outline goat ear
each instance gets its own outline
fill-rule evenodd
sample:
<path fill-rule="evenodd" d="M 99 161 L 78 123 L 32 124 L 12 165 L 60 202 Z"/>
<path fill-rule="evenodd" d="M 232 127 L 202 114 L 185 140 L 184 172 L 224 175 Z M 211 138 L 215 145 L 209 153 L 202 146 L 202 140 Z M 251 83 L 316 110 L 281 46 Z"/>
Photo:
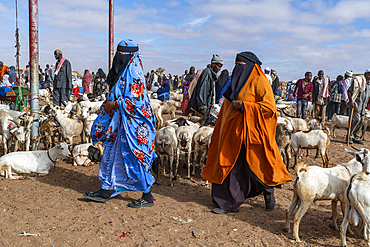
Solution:
<path fill-rule="evenodd" d="M 355 156 L 357 161 L 360 162 L 361 162 L 362 159 L 361 158 L 359 154 L 357 153 Z"/>

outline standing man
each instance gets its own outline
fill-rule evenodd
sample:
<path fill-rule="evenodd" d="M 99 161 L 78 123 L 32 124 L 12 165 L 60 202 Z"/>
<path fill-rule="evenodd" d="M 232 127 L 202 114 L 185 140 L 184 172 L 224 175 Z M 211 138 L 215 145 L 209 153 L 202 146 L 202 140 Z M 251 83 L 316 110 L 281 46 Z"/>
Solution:
<path fill-rule="evenodd" d="M 204 69 L 202 73 L 199 78 L 195 88 L 191 96 L 189 103 L 192 110 L 196 111 L 197 115 L 203 118 L 200 125 L 204 125 L 205 118 L 210 109 L 214 102 L 215 81 L 217 80 L 217 74 L 221 69 L 224 64 L 223 60 L 220 55 L 214 54 L 211 60 L 211 66 Z"/>
<path fill-rule="evenodd" d="M 273 94 L 276 95 L 277 95 L 278 90 L 280 85 L 279 77 L 277 75 L 276 71 L 272 69 L 271 70 L 272 86 Z"/>
<path fill-rule="evenodd" d="M 69 91 L 72 90 L 72 75 L 71 66 L 70 62 L 66 59 L 62 57 L 62 51 L 60 50 L 55 50 L 54 53 L 55 59 L 57 60 L 55 72 L 55 76 L 53 86 L 53 103 L 56 105 L 61 106 L 62 101 L 64 103 L 68 102 Z"/>
<path fill-rule="evenodd" d="M 290 176 L 284 164 L 275 140 L 275 135 L 277 120 L 277 109 L 271 87 L 260 66 L 261 62 L 256 55 L 251 52 L 242 52 L 237 55 L 231 78 L 231 84 L 224 93 L 225 99 L 218 117 L 209 148 L 207 161 L 201 176 L 212 183 L 212 201 L 219 206 L 212 211 L 217 214 L 234 213 L 239 212 L 239 206 L 248 198 L 255 197 L 262 193 L 265 200 L 265 210 L 272 211 L 275 205 L 274 187 L 291 180 Z"/>
<path fill-rule="evenodd" d="M 343 85 L 342 89 L 343 93 L 342 92 L 342 97 L 339 114 L 349 116 L 350 114 L 350 110 L 347 106 L 348 101 L 349 101 L 347 92 L 352 83 L 352 77 L 353 73 L 351 70 L 347 70 L 344 77 Z"/>
<path fill-rule="evenodd" d="M 348 92 L 349 105 L 354 108 L 353 113 L 350 134 L 349 144 L 355 143 L 363 145 L 364 144 L 360 139 L 360 134 L 362 129 L 365 116 L 365 110 L 368 104 L 370 97 L 370 69 L 365 71 L 364 75 L 358 76 L 354 78 L 353 82 L 347 92 Z"/>
<path fill-rule="evenodd" d="M 272 84 L 272 79 L 270 75 L 270 73 L 271 69 L 268 67 L 266 67 L 264 71 L 265 74 L 270 84 L 271 86 Z"/>
<path fill-rule="evenodd" d="M 313 81 L 312 104 L 313 102 L 315 109 L 314 107 L 315 118 L 321 122 L 323 126 L 325 123 L 326 111 L 329 95 L 329 79 L 328 77 L 324 77 L 324 73 L 323 70 L 320 70 L 317 77 L 316 75 Z"/>
<path fill-rule="evenodd" d="M 46 67 L 44 71 L 45 75 L 45 82 L 49 82 L 49 76 L 48 72 L 49 68 L 49 64 L 46 64 Z"/>
<path fill-rule="evenodd" d="M 293 93 L 293 97 L 297 97 L 297 118 L 300 118 L 302 113 L 302 119 L 306 119 L 306 112 L 308 104 L 308 101 L 310 101 L 313 88 L 313 86 L 311 82 L 312 77 L 312 73 L 310 72 L 306 72 L 305 74 L 305 78 L 303 79 L 298 80 L 294 89 Z"/>

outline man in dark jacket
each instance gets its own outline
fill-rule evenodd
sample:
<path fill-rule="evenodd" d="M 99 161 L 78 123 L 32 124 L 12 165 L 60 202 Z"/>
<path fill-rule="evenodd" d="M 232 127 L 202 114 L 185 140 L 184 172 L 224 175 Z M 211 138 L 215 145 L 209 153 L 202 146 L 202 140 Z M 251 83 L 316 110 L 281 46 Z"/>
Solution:
<path fill-rule="evenodd" d="M 56 65 L 54 81 L 53 86 L 53 103 L 56 105 L 61 106 L 61 103 L 67 103 L 69 94 L 69 91 L 72 90 L 72 75 L 71 66 L 70 62 L 66 59 L 62 57 L 62 51 L 60 50 L 55 50 L 54 53 L 55 58 L 57 61 Z"/>
<path fill-rule="evenodd" d="M 329 77 L 324 77 L 324 73 L 323 70 L 320 70 L 317 77 L 316 75 L 313 81 L 312 102 L 314 105 L 314 114 L 316 119 L 320 121 L 322 125 L 325 125 L 326 107 L 328 102 L 329 94 Z"/>
<path fill-rule="evenodd" d="M 214 102 L 215 81 L 217 80 L 217 74 L 221 69 L 224 63 L 220 55 L 214 54 L 211 60 L 211 66 L 204 69 L 198 80 L 197 84 L 190 99 L 189 103 L 192 109 L 196 112 L 198 116 L 203 117 L 203 121 L 205 120 L 204 117 L 206 116 Z"/>

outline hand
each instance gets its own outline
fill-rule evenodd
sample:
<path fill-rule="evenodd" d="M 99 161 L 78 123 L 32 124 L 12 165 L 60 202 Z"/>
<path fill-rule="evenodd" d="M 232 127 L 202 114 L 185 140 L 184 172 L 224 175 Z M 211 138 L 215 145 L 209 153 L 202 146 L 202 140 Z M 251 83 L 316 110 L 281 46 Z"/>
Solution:
<path fill-rule="evenodd" d="M 350 101 L 348 105 L 352 108 L 356 107 L 355 106 L 353 101 L 351 101 L 351 103 Z"/>
<path fill-rule="evenodd" d="M 109 101 L 111 102 L 106 102 L 103 107 L 104 107 L 104 110 L 109 113 L 111 113 L 113 108 L 114 108 L 114 101 Z"/>
<path fill-rule="evenodd" d="M 309 95 L 307 94 L 305 94 L 304 93 L 303 98 L 305 98 Z"/>
<path fill-rule="evenodd" d="M 207 111 L 207 109 L 203 109 L 202 111 L 201 109 L 201 113 L 205 115 Z"/>
<path fill-rule="evenodd" d="M 69 90 L 72 90 L 72 88 L 73 87 L 69 86 Z"/>
<path fill-rule="evenodd" d="M 236 100 L 232 101 L 232 103 L 233 109 L 238 110 L 242 109 L 241 108 L 243 103 L 241 103 L 243 102 L 239 100 Z"/>

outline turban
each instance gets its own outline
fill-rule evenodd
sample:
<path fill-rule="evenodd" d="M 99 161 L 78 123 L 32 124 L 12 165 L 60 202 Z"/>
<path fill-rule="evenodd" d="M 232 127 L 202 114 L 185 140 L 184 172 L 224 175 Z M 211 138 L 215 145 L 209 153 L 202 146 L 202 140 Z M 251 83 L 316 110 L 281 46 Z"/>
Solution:
<path fill-rule="evenodd" d="M 58 49 L 56 50 L 55 51 L 55 52 L 61 54 L 62 56 L 62 51 Z"/>
<path fill-rule="evenodd" d="M 369 73 L 370 71 L 370 69 L 367 69 L 364 74 L 367 73 Z"/>
<path fill-rule="evenodd" d="M 347 70 L 345 74 L 345 75 L 350 76 L 354 75 L 352 74 L 354 73 L 350 70 Z"/>

